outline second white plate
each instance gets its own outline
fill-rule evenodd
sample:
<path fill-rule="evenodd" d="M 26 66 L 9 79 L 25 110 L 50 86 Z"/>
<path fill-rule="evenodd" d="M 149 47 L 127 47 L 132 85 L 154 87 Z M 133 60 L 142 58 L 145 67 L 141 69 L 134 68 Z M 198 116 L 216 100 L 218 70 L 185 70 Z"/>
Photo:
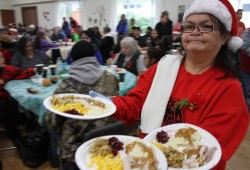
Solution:
<path fill-rule="evenodd" d="M 204 145 L 208 146 L 208 148 L 216 147 L 216 150 L 213 156 L 212 160 L 211 160 L 205 165 L 198 168 L 191 168 L 187 170 L 208 170 L 214 167 L 219 161 L 221 157 L 222 153 L 220 145 L 215 137 L 211 134 L 205 130 L 197 126 L 191 124 L 185 123 L 177 123 L 179 124 L 174 124 L 165 126 L 155 130 L 147 135 L 143 140 L 147 141 L 148 142 L 156 142 L 156 136 L 157 132 L 164 131 L 166 131 L 170 137 L 170 138 L 173 137 L 178 129 L 191 127 L 192 128 L 198 131 L 198 132 L 202 137 L 200 142 Z M 169 167 L 169 170 L 183 170 L 185 169 L 177 168 L 173 168 Z"/>

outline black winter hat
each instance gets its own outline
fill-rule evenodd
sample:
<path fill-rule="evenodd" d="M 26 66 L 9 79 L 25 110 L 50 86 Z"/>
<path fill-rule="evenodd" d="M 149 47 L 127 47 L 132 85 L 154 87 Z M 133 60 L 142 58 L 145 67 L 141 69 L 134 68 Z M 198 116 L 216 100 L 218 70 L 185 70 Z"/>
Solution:
<path fill-rule="evenodd" d="M 94 57 L 95 55 L 95 50 L 93 45 L 89 42 L 82 40 L 78 42 L 72 47 L 71 53 L 71 57 L 73 61 L 75 61 L 82 58 L 87 57 Z"/>

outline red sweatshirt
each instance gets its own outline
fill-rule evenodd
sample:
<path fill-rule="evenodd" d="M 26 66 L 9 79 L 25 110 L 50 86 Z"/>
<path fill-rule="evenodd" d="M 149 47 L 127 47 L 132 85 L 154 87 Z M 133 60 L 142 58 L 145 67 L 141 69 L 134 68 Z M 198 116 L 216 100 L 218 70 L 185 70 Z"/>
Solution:
<path fill-rule="evenodd" d="M 249 121 L 249 117 L 247 108 L 240 83 L 237 79 L 230 78 L 224 79 L 217 79 L 223 75 L 223 71 L 213 67 L 201 74 L 197 75 L 192 75 L 185 71 L 183 63 L 180 67 L 170 100 L 168 104 L 162 126 L 169 124 L 180 123 L 188 123 L 196 125 L 208 131 L 216 137 L 222 148 L 222 157 L 218 165 L 212 170 L 221 170 L 225 169 L 226 161 L 229 160 L 239 146 L 247 131 Z M 151 86 L 156 71 L 157 65 L 154 65 L 141 76 L 136 87 L 129 92 L 126 97 L 116 97 L 112 99 L 117 108 L 114 118 L 115 118 L 129 124 L 135 123 L 140 118 L 141 110 Z M 177 102 L 183 101 L 187 103 L 186 107 L 180 107 Z M 157 107 L 156 112 L 151 114 L 157 115 Z M 161 96 L 159 96 L 159 101 L 161 100 Z M 162 93 L 164 93 L 164 89 L 162 89 Z"/>
<path fill-rule="evenodd" d="M 7 65 L 5 65 L 4 69 L 1 73 L 0 71 L 0 98 L 7 98 L 8 96 L 8 92 L 5 91 L 3 87 L 4 87 L 5 84 L 11 80 L 24 79 L 32 76 L 35 75 L 33 71 L 33 68 L 21 69 L 20 68 Z"/>

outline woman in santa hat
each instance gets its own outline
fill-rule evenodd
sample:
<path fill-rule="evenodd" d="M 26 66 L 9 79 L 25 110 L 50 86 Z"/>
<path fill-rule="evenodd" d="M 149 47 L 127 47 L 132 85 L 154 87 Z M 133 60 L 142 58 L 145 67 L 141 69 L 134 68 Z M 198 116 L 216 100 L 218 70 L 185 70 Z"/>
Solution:
<path fill-rule="evenodd" d="M 236 76 L 231 58 L 231 53 L 242 46 L 242 39 L 237 36 L 237 18 L 233 8 L 228 0 L 195 0 L 186 11 L 183 18 L 182 33 L 182 44 L 185 51 L 185 56 L 179 55 L 166 55 L 157 64 L 150 67 L 145 73 L 141 75 L 137 85 L 124 97 L 116 97 L 112 99 L 117 108 L 114 117 L 126 123 L 131 124 L 141 120 L 140 128 L 142 137 L 162 126 L 178 123 L 189 123 L 200 127 L 211 133 L 218 141 L 221 146 L 222 154 L 220 161 L 212 170 L 224 170 L 226 166 L 226 162 L 230 159 L 240 144 L 246 133 L 248 128 L 249 118 L 248 111 L 240 83 Z"/>

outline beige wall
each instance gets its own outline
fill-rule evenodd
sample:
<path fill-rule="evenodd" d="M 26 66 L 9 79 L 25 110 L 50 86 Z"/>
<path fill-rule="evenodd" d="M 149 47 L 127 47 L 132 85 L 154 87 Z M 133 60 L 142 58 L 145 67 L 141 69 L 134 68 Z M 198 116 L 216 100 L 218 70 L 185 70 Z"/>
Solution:
<path fill-rule="evenodd" d="M 38 14 L 38 20 L 39 26 L 53 27 L 58 24 L 57 19 L 57 13 L 58 9 L 57 8 L 59 0 L 11 0 L 13 1 L 7 0 L 0 0 L 0 9 L 4 6 L 9 9 L 15 9 L 16 21 L 18 23 L 22 23 L 21 7 L 37 6 Z M 116 0 L 80 0 L 82 3 L 82 7 L 81 24 L 86 28 L 93 26 L 93 23 L 88 22 L 89 17 L 94 18 L 93 12 L 97 10 L 97 8 L 104 7 L 105 11 L 105 17 L 106 21 L 101 24 L 112 26 L 113 31 L 118 21 L 118 20 L 114 14 L 116 12 L 115 8 L 116 4 Z M 159 20 L 161 12 L 165 10 L 169 11 L 171 20 L 175 23 L 177 19 L 177 15 L 176 10 L 180 4 L 188 5 L 194 0 L 155 0 L 157 1 L 155 13 L 155 19 L 154 23 L 157 23 Z M 51 12 L 49 16 L 50 21 L 45 20 L 42 14 L 45 11 Z M 0 24 L 1 26 L 1 19 Z"/>
<path fill-rule="evenodd" d="M 175 1 L 171 0 L 165 0 L 165 11 L 166 9 L 169 13 L 169 18 L 174 22 L 172 23 L 176 23 L 178 18 L 178 6 L 181 5 L 185 6 L 186 10 L 188 7 L 194 0 L 173 0 Z"/>
<path fill-rule="evenodd" d="M 5 0 L 0 0 L 0 9 L 14 9 L 16 16 L 16 23 L 22 22 L 21 13 L 21 8 L 29 6 L 37 6 L 38 14 L 38 20 L 39 26 L 53 27 L 62 22 L 57 20 L 58 14 L 58 2 L 64 0 Z M 92 13 L 102 6 L 105 10 L 105 17 L 106 21 L 101 24 L 112 26 L 113 31 L 118 21 L 115 15 L 116 11 L 115 7 L 116 5 L 116 0 L 79 0 L 82 4 L 81 11 L 82 11 L 80 24 L 85 28 L 92 26 L 94 25 L 88 21 L 89 17 L 96 18 L 96 16 Z M 155 18 L 154 25 L 160 20 L 160 15 L 162 11 L 166 10 L 169 12 L 170 18 L 175 24 L 178 16 L 177 14 L 179 5 L 184 5 L 186 9 L 194 0 L 156 0 L 157 2 L 154 13 L 155 13 Z M 43 14 L 44 10 L 50 13 L 49 17 L 50 21 L 44 20 Z M 239 4 L 239 0 L 230 0 L 234 5 Z M 243 22 L 248 15 L 243 16 Z M 250 1 L 250 0 L 241 0 L 241 2 L 246 1 Z M 2 24 L 0 16 L 0 25 Z"/>
<path fill-rule="evenodd" d="M 34 3 L 42 3 L 47 2 L 58 1 L 56 0 L 10 0 L 12 5 L 20 5 Z"/>
<path fill-rule="evenodd" d="M 49 2 L 45 3 L 32 4 L 22 5 L 16 5 L 13 7 L 15 11 L 16 22 L 18 23 L 22 23 L 22 7 L 36 6 L 37 8 L 38 26 L 40 26 L 50 28 L 54 27 L 56 22 L 57 7 L 57 3 L 55 2 Z M 43 12 L 49 12 L 49 15 L 48 13 L 47 17 L 49 20 L 49 21 L 45 18 L 44 17 Z"/>

